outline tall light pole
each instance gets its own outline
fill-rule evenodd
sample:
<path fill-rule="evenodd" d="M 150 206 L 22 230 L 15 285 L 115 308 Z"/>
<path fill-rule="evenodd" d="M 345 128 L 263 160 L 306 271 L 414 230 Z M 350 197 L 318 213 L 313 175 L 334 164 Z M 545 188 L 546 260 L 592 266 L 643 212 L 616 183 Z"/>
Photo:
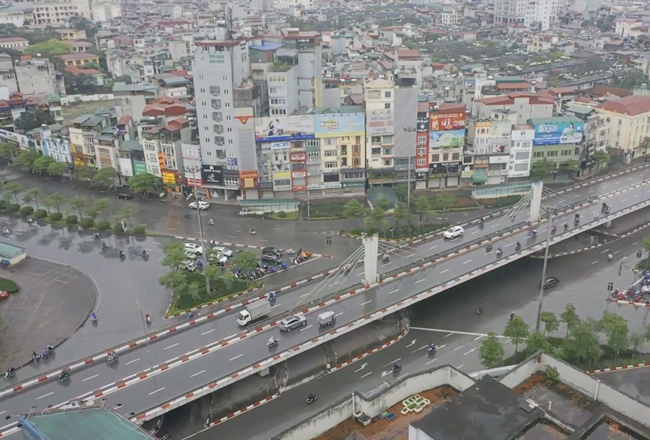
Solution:
<path fill-rule="evenodd" d="M 538 310 L 536 322 L 536 331 L 540 331 L 541 323 L 541 316 L 543 308 L 544 290 L 545 281 L 551 238 L 552 225 L 552 221 L 554 213 L 554 209 L 548 209 L 549 215 L 547 234 L 546 244 L 544 254 L 542 276 L 540 287 L 538 302 Z"/>
<path fill-rule="evenodd" d="M 407 186 L 407 211 L 410 212 L 410 205 L 411 183 L 411 160 L 412 156 L 409 152 L 408 159 L 408 163 Z M 405 132 L 417 132 L 417 128 L 410 126 L 403 128 Z M 416 141 L 415 146 L 417 150 L 417 133 L 416 135 Z"/>
<path fill-rule="evenodd" d="M 209 297 L 211 293 L 210 282 L 205 269 L 208 263 L 207 257 L 207 253 L 205 245 L 202 223 L 201 212 L 196 192 L 197 170 L 200 174 L 200 170 L 195 166 L 190 167 L 185 167 L 185 173 L 191 172 L 194 180 L 192 188 L 193 188 L 193 196 L 196 203 L 196 207 L 199 229 L 201 248 L 202 246 L 203 252 L 201 258 L 203 262 L 204 268 L 204 274 L 206 285 L 206 289 L 208 297 Z"/>

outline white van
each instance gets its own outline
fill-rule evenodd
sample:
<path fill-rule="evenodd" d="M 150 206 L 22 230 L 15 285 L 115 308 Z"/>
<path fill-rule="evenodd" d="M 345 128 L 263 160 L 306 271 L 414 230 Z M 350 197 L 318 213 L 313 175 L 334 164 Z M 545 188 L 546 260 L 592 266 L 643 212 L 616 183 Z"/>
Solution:
<path fill-rule="evenodd" d="M 335 323 L 335 313 L 332 311 L 328 311 L 322 313 L 318 315 L 318 321 L 321 327 L 324 327 L 329 326 Z"/>

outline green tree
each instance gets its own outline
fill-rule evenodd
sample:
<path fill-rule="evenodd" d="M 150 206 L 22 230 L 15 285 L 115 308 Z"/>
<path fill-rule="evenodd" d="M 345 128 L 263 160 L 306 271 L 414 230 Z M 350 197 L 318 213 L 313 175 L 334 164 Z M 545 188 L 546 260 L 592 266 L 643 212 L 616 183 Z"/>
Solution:
<path fill-rule="evenodd" d="M 650 253 L 650 235 L 648 236 L 646 236 L 643 240 L 643 248 Z"/>
<path fill-rule="evenodd" d="M 371 210 L 365 220 L 365 228 L 368 233 L 377 232 L 384 232 L 387 226 L 385 218 L 386 214 L 385 211 L 377 207 L 375 209 Z"/>
<path fill-rule="evenodd" d="M 69 167 L 67 163 L 65 162 L 52 162 L 47 169 L 48 174 L 55 177 L 61 177 L 64 181 L 64 175 L 69 171 Z"/>
<path fill-rule="evenodd" d="M 115 184 L 116 173 L 114 169 L 109 167 L 100 169 L 96 172 L 91 181 L 91 185 L 106 188 L 108 188 Z"/>
<path fill-rule="evenodd" d="M 577 160 L 568 160 L 563 166 L 563 167 L 572 177 L 579 169 L 579 164 Z"/>
<path fill-rule="evenodd" d="M 163 266 L 171 268 L 173 270 L 179 270 L 183 268 L 185 262 L 188 258 L 185 253 L 184 244 L 182 243 L 173 243 L 165 246 L 163 250 L 165 256 L 162 260 L 161 263 Z"/>
<path fill-rule="evenodd" d="M 84 209 L 87 205 L 87 201 L 84 199 L 79 197 L 75 197 L 70 200 L 69 205 L 73 208 L 77 209 L 79 214 L 79 218 L 83 220 L 82 209 Z"/>
<path fill-rule="evenodd" d="M 407 184 L 399 184 L 393 188 L 400 201 L 405 202 L 407 202 L 409 190 L 409 185 Z"/>
<path fill-rule="evenodd" d="M 530 333 L 530 329 L 528 324 L 519 316 L 514 316 L 514 318 L 510 320 L 506 326 L 504 332 L 504 336 L 510 337 L 515 346 L 515 351 L 518 352 L 518 344 L 526 340 Z"/>
<path fill-rule="evenodd" d="M 97 212 L 95 213 L 101 212 L 105 221 L 107 221 L 107 215 L 110 214 L 110 208 L 111 206 L 109 198 L 100 198 L 95 200 L 94 199 L 91 209 L 88 211 Z"/>
<path fill-rule="evenodd" d="M 21 114 L 19 118 L 15 120 L 14 124 L 16 129 L 22 132 L 27 132 L 37 128 L 40 128 L 43 124 L 48 125 L 54 124 L 55 122 L 54 116 L 48 111 L 38 108 L 37 109 L 27 110 Z"/>
<path fill-rule="evenodd" d="M 19 184 L 15 183 L 9 183 L 5 185 L 4 189 L 12 194 L 13 194 L 16 204 L 18 204 L 18 200 L 17 197 L 18 193 L 22 190 L 22 188 Z"/>
<path fill-rule="evenodd" d="M 55 163 L 54 159 L 48 156 L 40 156 L 33 162 L 32 167 L 36 172 L 41 173 L 47 172 L 48 167 L 52 164 Z"/>
<path fill-rule="evenodd" d="M 640 143 L 639 145 L 639 149 L 643 154 L 647 154 L 649 149 L 650 149 L 650 137 L 644 137 Z"/>
<path fill-rule="evenodd" d="M 75 173 L 77 177 L 78 178 L 84 180 L 91 180 L 92 182 L 93 177 L 96 175 L 97 171 L 95 168 L 85 165 L 81 166 L 75 166 Z"/>
<path fill-rule="evenodd" d="M 159 279 L 159 283 L 174 293 L 181 292 L 186 290 L 187 284 L 187 278 L 185 274 L 181 271 L 176 270 L 172 270 L 164 275 Z"/>
<path fill-rule="evenodd" d="M 639 332 L 630 332 L 629 339 L 629 345 L 631 348 L 633 352 L 632 356 L 635 357 L 639 352 L 639 348 L 641 348 L 643 344 L 645 339 L 643 334 Z"/>
<path fill-rule="evenodd" d="M 257 255 L 249 250 L 244 250 L 234 255 L 233 261 L 233 266 L 238 268 L 244 271 L 250 271 L 256 268 L 258 265 L 259 260 Z"/>
<path fill-rule="evenodd" d="M 343 207 L 342 215 L 347 218 L 359 218 L 364 216 L 366 209 L 364 205 L 360 202 L 356 200 L 352 199 L 345 203 Z"/>
<path fill-rule="evenodd" d="M 18 157 L 17 156 L 20 150 L 20 148 L 18 145 L 11 142 L 0 142 L 0 155 L 4 156 L 8 156 L 12 158 Z"/>
<path fill-rule="evenodd" d="M 386 198 L 382 197 L 376 202 L 376 207 L 382 210 L 386 211 L 394 208 L 394 204 L 390 202 L 389 202 Z"/>
<path fill-rule="evenodd" d="M 194 303 L 198 303 L 202 299 L 203 291 L 200 286 L 198 282 L 192 282 L 187 285 L 185 290 L 180 294 L 183 296 L 189 297 Z"/>
<path fill-rule="evenodd" d="M 628 349 L 630 343 L 629 340 L 629 330 L 628 321 L 624 318 L 614 313 L 608 312 L 604 312 L 603 316 L 600 322 L 600 327 L 607 336 L 608 340 L 607 345 L 615 353 L 615 360 L 619 357 L 620 352 Z"/>
<path fill-rule="evenodd" d="M 542 332 L 537 331 L 533 331 L 529 336 L 526 341 L 527 348 L 531 349 L 533 351 L 537 351 L 541 350 L 547 352 L 548 352 L 550 348 L 550 344 L 545 336 Z"/>
<path fill-rule="evenodd" d="M 607 152 L 602 150 L 597 150 L 592 156 L 592 161 L 593 161 L 596 168 L 600 168 L 603 164 L 607 165 L 610 161 L 610 156 Z"/>
<path fill-rule="evenodd" d="M 418 216 L 418 228 L 422 222 L 423 216 L 428 216 L 431 212 L 431 208 L 428 201 L 425 197 L 419 197 L 414 200 L 412 205 L 415 212 Z"/>
<path fill-rule="evenodd" d="M 50 58 L 53 62 L 53 58 L 62 55 L 72 53 L 73 49 L 72 45 L 66 42 L 54 38 L 45 42 L 34 44 L 26 48 L 23 52 L 26 55 L 36 56 L 40 54 L 41 57 Z"/>
<path fill-rule="evenodd" d="M 531 180 L 535 179 L 540 180 L 547 176 L 556 168 L 555 164 L 551 162 L 545 158 L 542 160 L 538 160 L 532 163 L 530 173 Z"/>
<path fill-rule="evenodd" d="M 132 218 L 137 210 L 136 206 L 134 204 L 130 203 L 122 207 L 118 212 L 117 216 L 120 220 L 121 223 L 121 221 L 125 221 L 127 225 L 131 223 L 130 222 Z"/>
<path fill-rule="evenodd" d="M 75 29 L 81 30 L 85 31 L 87 39 L 93 39 L 98 30 L 94 23 L 86 18 L 82 16 L 78 15 L 72 15 L 68 20 L 69 26 Z"/>
<path fill-rule="evenodd" d="M 27 203 L 31 203 L 32 201 L 36 204 L 36 209 L 39 209 L 38 199 L 42 193 L 41 189 L 37 187 L 33 187 L 25 191 L 23 195 L 23 201 Z"/>
<path fill-rule="evenodd" d="M 141 173 L 143 174 L 138 174 L 130 178 L 129 179 L 126 185 L 135 193 L 140 193 L 146 195 L 151 192 L 157 187 L 161 186 L 161 180 L 157 177 L 152 174 L 146 173 Z"/>
<path fill-rule="evenodd" d="M 14 162 L 15 164 L 20 166 L 24 169 L 32 169 L 34 164 L 37 159 L 41 157 L 39 153 L 35 149 L 31 149 L 26 150 L 22 150 L 18 155 Z"/>
<path fill-rule="evenodd" d="M 435 195 L 432 201 L 432 205 L 434 209 L 443 210 L 447 209 L 455 203 L 455 198 L 450 194 L 446 191 L 438 191 Z"/>
<path fill-rule="evenodd" d="M 575 306 L 571 303 L 566 305 L 565 310 L 560 316 L 560 321 L 566 324 L 567 329 L 566 338 L 568 337 L 571 330 L 573 326 L 577 325 L 580 321 L 579 315 L 577 314 Z"/>
<path fill-rule="evenodd" d="M 564 345 L 568 355 L 572 357 L 576 363 L 580 363 L 580 361 L 584 361 L 591 365 L 601 358 L 603 352 L 599 345 L 599 338 L 597 333 L 592 330 L 589 326 L 579 320 L 572 325 L 570 337 L 565 341 Z"/>
<path fill-rule="evenodd" d="M 131 76 L 127 75 L 123 75 L 116 78 L 115 78 L 114 82 L 123 82 L 127 84 L 132 84 L 133 82 Z"/>
<path fill-rule="evenodd" d="M 488 337 L 482 339 L 479 351 L 479 357 L 483 365 L 488 368 L 494 368 L 499 367 L 502 363 L 504 355 L 504 349 L 502 345 L 498 340 L 495 333 L 491 332 L 486 336 Z"/>
<path fill-rule="evenodd" d="M 222 278 L 226 287 L 229 291 L 232 289 L 235 284 L 237 280 L 237 278 L 231 267 L 225 267 L 227 268 L 223 268 L 223 271 Z"/>
<path fill-rule="evenodd" d="M 44 198 L 44 202 L 43 200 L 44 205 L 48 208 L 48 213 L 50 212 L 49 208 L 55 207 L 60 214 L 60 205 L 64 203 L 65 199 L 61 194 L 55 192 L 47 195 Z"/>
<path fill-rule="evenodd" d="M 204 274 L 212 285 L 222 278 L 223 272 L 223 268 L 215 264 L 208 264 L 204 269 Z"/>
<path fill-rule="evenodd" d="M 407 224 L 410 220 L 410 214 L 406 208 L 401 205 L 395 209 L 394 212 L 395 218 L 398 224 L 402 223 Z"/>
<path fill-rule="evenodd" d="M 557 316 L 551 312 L 546 311 L 541 313 L 541 322 L 543 322 L 545 326 L 544 334 L 547 335 L 551 334 L 557 330 L 559 326 L 559 322 Z"/>

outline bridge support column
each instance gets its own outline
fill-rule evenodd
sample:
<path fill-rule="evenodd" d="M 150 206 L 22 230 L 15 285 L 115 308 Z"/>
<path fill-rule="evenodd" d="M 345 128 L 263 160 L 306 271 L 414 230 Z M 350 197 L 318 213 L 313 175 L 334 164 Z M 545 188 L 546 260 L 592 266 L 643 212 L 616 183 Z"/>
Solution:
<path fill-rule="evenodd" d="M 378 249 L 379 239 L 377 234 L 369 237 L 367 236 L 363 237 L 364 255 L 364 285 L 366 286 L 378 282 L 377 268 L 378 260 Z"/>
<path fill-rule="evenodd" d="M 265 377 L 269 375 L 270 373 L 270 368 L 266 368 L 259 371 L 258 374 L 261 377 Z"/>
<path fill-rule="evenodd" d="M 529 220 L 531 222 L 535 222 L 539 221 L 540 216 L 541 202 L 542 198 L 543 182 L 536 182 L 531 185 L 530 215 Z"/>

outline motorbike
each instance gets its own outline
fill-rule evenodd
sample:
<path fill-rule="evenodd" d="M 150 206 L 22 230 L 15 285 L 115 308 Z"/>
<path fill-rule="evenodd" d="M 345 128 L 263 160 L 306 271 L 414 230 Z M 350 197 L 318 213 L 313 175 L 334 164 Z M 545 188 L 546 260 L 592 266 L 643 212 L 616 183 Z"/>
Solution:
<path fill-rule="evenodd" d="M 274 301 L 276 298 L 276 294 L 272 292 L 270 292 L 267 297 L 268 301 Z"/>
<path fill-rule="evenodd" d="M 256 233 L 254 229 L 250 229 L 249 232 L 250 235 L 256 235 Z"/>
<path fill-rule="evenodd" d="M 497 258 L 498 257 L 501 257 L 503 255 L 503 251 L 500 249 L 498 249 L 496 253 Z"/>
<path fill-rule="evenodd" d="M 521 250 L 521 244 L 517 243 L 515 247 L 515 251 L 517 251 Z"/>
<path fill-rule="evenodd" d="M 81 234 L 85 233 L 84 232 L 84 229 L 80 226 L 77 228 L 77 232 Z"/>
<path fill-rule="evenodd" d="M 91 323 L 96 323 L 98 318 L 97 317 L 95 313 L 92 313 L 91 316 Z"/>
<path fill-rule="evenodd" d="M 491 252 L 493 248 L 492 244 L 488 244 L 486 247 L 486 251 L 489 252 Z"/>
<path fill-rule="evenodd" d="M 482 307 L 479 307 L 477 310 L 476 314 L 478 315 L 482 315 L 484 310 L 483 309 Z"/>
<path fill-rule="evenodd" d="M 117 355 L 112 355 L 114 356 L 109 355 L 106 360 L 107 365 L 110 365 L 116 362 L 118 359 Z"/>
<path fill-rule="evenodd" d="M 266 346 L 267 344 L 267 347 L 271 348 L 278 345 L 279 342 L 278 339 L 274 338 L 272 338 L 268 340 Z"/>
<path fill-rule="evenodd" d="M 146 324 L 149 325 L 151 325 L 151 320 L 150 316 L 146 316 L 145 321 L 146 319 Z"/>
<path fill-rule="evenodd" d="M 62 372 L 59 376 L 57 380 L 58 382 L 62 382 L 66 380 L 70 377 L 70 373 L 66 372 Z"/>
<path fill-rule="evenodd" d="M 93 236 L 95 239 L 99 239 L 100 237 L 99 233 L 94 233 Z"/>
<path fill-rule="evenodd" d="M 101 248 L 104 249 L 108 248 L 109 247 L 105 244 L 107 243 L 102 242 L 101 244 Z"/>
<path fill-rule="evenodd" d="M 566 223 L 564 225 L 564 229 L 566 232 L 569 228 L 569 225 L 570 224 Z"/>
<path fill-rule="evenodd" d="M 125 258 L 125 255 L 123 251 L 120 251 L 118 252 L 119 258 L 123 258 L 121 259 Z"/>
<path fill-rule="evenodd" d="M 211 218 L 208 222 L 209 227 L 210 226 L 214 226 L 214 222 Z"/>
<path fill-rule="evenodd" d="M 2 229 L 2 233 L 5 237 L 6 236 L 10 235 L 10 233 L 9 229 L 5 227 L 5 228 Z"/>
<path fill-rule="evenodd" d="M 149 255 L 147 251 L 145 250 L 142 251 L 142 256 L 145 257 L 147 257 Z"/>
<path fill-rule="evenodd" d="M 5 380 L 8 380 L 15 377 L 15 370 L 14 372 L 7 370 L 9 371 L 6 371 L 4 376 Z"/>
<path fill-rule="evenodd" d="M 551 233 L 554 234 L 555 234 L 557 230 L 557 226 L 553 225 L 551 229 Z"/>
<path fill-rule="evenodd" d="M 392 371 L 393 373 L 397 372 L 401 370 L 401 365 L 399 364 L 393 364 Z"/>
<path fill-rule="evenodd" d="M 431 354 L 435 353 L 436 351 L 436 347 L 434 346 L 430 346 L 428 349 L 428 353 Z"/>
<path fill-rule="evenodd" d="M 388 255 L 384 254 L 382 257 L 382 260 L 384 263 L 389 262 L 390 258 Z"/>
<path fill-rule="evenodd" d="M 184 218 L 188 219 L 190 219 L 193 217 L 189 214 L 185 214 L 184 217 Z"/>
<path fill-rule="evenodd" d="M 308 395 L 307 401 L 306 399 L 307 404 L 311 404 L 317 400 L 317 396 L 315 395 L 310 395 L 309 397 Z"/>

